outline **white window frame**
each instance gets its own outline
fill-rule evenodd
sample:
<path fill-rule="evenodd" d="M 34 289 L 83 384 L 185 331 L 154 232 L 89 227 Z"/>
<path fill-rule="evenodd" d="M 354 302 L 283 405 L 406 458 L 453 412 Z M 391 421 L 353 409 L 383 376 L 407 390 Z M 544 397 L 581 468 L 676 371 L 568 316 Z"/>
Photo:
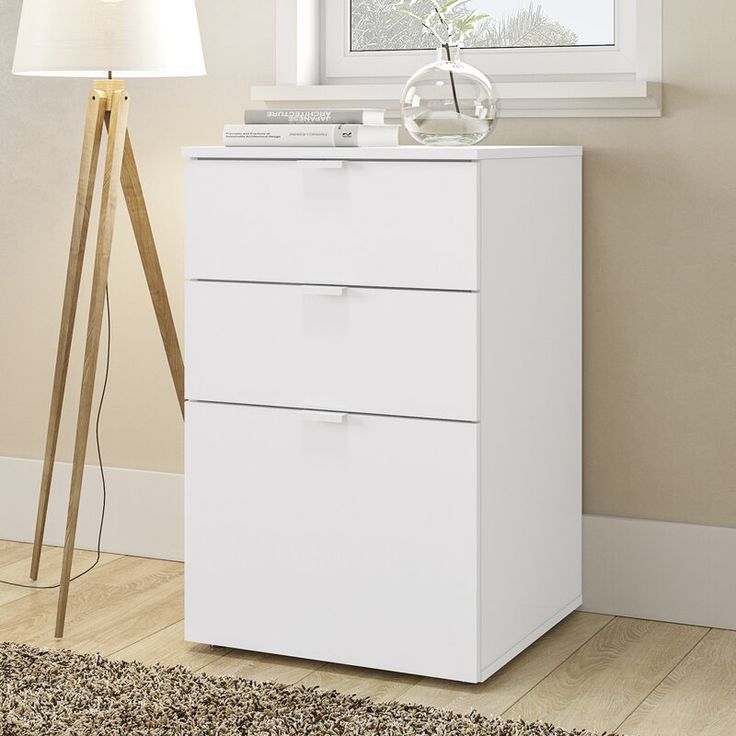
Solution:
<path fill-rule="evenodd" d="M 616 43 L 612 46 L 567 48 L 465 49 L 465 59 L 485 71 L 494 82 L 502 117 L 661 116 L 662 0 L 616 0 Z M 349 0 L 276 0 L 276 86 L 253 87 L 252 98 L 271 105 L 364 104 L 387 107 L 390 113 L 395 111 L 404 80 L 423 64 L 436 57 L 432 51 L 351 52 L 350 45 Z"/>

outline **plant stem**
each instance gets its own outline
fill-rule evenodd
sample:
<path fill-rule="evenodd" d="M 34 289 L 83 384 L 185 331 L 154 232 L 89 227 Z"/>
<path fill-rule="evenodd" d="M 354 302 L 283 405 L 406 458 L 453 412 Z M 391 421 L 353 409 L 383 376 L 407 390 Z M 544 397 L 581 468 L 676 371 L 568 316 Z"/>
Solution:
<path fill-rule="evenodd" d="M 460 116 L 460 110 L 456 87 L 454 75 L 453 71 L 450 69 L 449 73 L 451 84 L 454 103 L 456 113 Z M 443 43 L 442 45 L 445 50 L 446 55 L 448 62 L 452 62 L 449 43 Z"/>

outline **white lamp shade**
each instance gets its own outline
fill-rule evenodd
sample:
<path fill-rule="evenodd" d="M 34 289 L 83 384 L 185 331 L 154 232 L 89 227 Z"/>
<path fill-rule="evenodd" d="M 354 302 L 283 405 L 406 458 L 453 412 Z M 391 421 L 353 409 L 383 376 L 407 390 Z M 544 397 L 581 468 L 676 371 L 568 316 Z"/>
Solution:
<path fill-rule="evenodd" d="M 115 78 L 132 77 L 197 76 L 206 74 L 196 11 L 195 0 L 23 0 L 13 73 L 25 75 L 105 78 L 110 71 Z"/>

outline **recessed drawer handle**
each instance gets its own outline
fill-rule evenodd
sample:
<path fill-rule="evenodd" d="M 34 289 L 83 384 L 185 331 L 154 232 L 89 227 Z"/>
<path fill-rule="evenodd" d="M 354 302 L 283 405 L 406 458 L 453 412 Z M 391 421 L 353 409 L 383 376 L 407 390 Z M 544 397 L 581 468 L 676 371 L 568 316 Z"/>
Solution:
<path fill-rule="evenodd" d="M 321 160 L 316 159 L 312 160 L 299 160 L 296 162 L 298 168 L 303 169 L 342 169 L 343 167 L 344 161 L 340 160 Z"/>
<path fill-rule="evenodd" d="M 305 411 L 300 412 L 302 416 L 306 421 L 319 422 L 338 424 L 344 423 L 347 415 L 344 413 L 321 411 Z"/>
<path fill-rule="evenodd" d="M 333 286 L 303 285 L 302 288 L 304 295 L 315 296 L 344 296 L 346 291 L 346 287 Z"/>

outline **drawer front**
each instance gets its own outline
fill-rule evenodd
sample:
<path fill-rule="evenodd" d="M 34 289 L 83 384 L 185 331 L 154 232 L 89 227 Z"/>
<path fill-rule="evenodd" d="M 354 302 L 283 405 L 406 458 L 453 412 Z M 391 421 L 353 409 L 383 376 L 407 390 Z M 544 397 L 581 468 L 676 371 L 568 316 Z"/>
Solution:
<path fill-rule="evenodd" d="M 197 160 L 187 162 L 186 207 L 186 277 L 200 279 L 339 284 L 469 290 L 477 289 L 477 165 L 470 162 L 259 161 L 225 161 Z"/>
<path fill-rule="evenodd" d="M 186 640 L 467 681 L 477 681 L 477 424 L 350 415 L 188 402 L 186 422 Z"/>
<path fill-rule="evenodd" d="M 208 282 L 188 282 L 186 288 L 186 343 L 187 359 L 186 394 L 188 399 L 476 421 L 478 417 L 477 384 L 477 294 L 470 293 Z"/>

